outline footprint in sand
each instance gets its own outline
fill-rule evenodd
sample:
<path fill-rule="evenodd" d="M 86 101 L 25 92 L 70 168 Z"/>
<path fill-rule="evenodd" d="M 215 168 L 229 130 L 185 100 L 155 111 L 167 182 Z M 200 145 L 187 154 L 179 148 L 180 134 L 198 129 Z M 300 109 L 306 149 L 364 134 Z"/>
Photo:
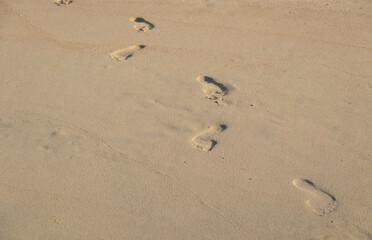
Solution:
<path fill-rule="evenodd" d="M 141 32 L 146 32 L 154 28 L 155 26 L 151 23 L 144 19 L 140 17 L 133 17 L 129 20 L 134 23 L 135 23 L 134 28 L 136 31 Z"/>
<path fill-rule="evenodd" d="M 59 6 L 67 5 L 73 2 L 73 0 L 56 0 L 54 3 Z"/>
<path fill-rule="evenodd" d="M 305 179 L 296 179 L 292 181 L 293 185 L 301 190 L 306 192 L 310 195 L 310 199 L 306 200 L 306 204 L 312 211 L 316 213 L 320 216 L 322 216 L 335 210 L 337 203 L 335 198 L 331 195 L 330 194 L 319 189 L 310 181 Z"/>
<path fill-rule="evenodd" d="M 110 54 L 111 58 L 112 58 L 118 61 L 124 61 L 133 56 L 134 53 L 144 48 L 146 46 L 142 45 L 133 45 L 133 46 L 115 51 Z"/>
<path fill-rule="evenodd" d="M 198 134 L 192 138 L 191 143 L 193 147 L 200 149 L 204 151 L 211 151 L 217 143 L 218 142 L 212 139 L 212 138 L 223 131 L 227 128 L 227 126 L 222 124 L 214 124 L 210 126 L 209 125 L 208 129 Z"/>
<path fill-rule="evenodd" d="M 228 93 L 228 89 L 222 84 L 217 82 L 212 78 L 205 76 L 199 76 L 198 78 L 197 76 L 197 81 L 201 83 L 204 86 L 203 91 L 207 98 L 211 100 L 215 103 L 219 105 L 221 105 L 224 101 L 224 96 Z"/>

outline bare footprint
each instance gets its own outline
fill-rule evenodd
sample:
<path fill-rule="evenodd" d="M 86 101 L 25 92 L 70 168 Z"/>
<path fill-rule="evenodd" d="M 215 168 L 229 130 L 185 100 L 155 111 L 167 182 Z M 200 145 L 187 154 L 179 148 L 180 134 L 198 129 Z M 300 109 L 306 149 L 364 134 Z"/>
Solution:
<path fill-rule="evenodd" d="M 197 76 L 197 81 L 201 83 L 204 86 L 203 91 L 208 99 L 212 100 L 215 104 L 221 105 L 224 101 L 224 96 L 227 94 L 228 90 L 223 84 L 217 82 L 212 78 L 205 76 L 199 76 L 198 78 Z"/>
<path fill-rule="evenodd" d="M 322 216 L 335 210 L 337 204 L 336 200 L 333 196 L 328 193 L 323 191 L 323 190 L 317 188 L 311 181 L 304 179 L 296 179 L 292 181 L 293 185 L 300 189 L 301 190 L 306 192 L 310 195 L 310 199 L 309 199 L 305 201 L 307 205 L 312 211 L 316 213 L 320 216 Z"/>
<path fill-rule="evenodd" d="M 135 23 L 134 28 L 136 31 L 141 32 L 146 32 L 154 28 L 155 26 L 151 23 L 144 19 L 140 17 L 133 17 L 129 20 L 134 23 Z"/>
<path fill-rule="evenodd" d="M 214 124 L 210 126 L 209 125 L 208 129 L 198 134 L 192 138 L 191 143 L 193 147 L 200 149 L 204 151 L 211 151 L 217 143 L 218 142 L 212 139 L 212 138 L 223 131 L 227 128 L 227 126 L 222 124 Z"/>
<path fill-rule="evenodd" d="M 56 0 L 55 3 L 56 5 L 61 6 L 70 4 L 74 1 L 72 0 Z"/>
<path fill-rule="evenodd" d="M 111 58 L 112 58 L 118 61 L 124 61 L 133 56 L 133 54 L 139 50 L 144 48 L 146 46 L 142 45 L 133 45 L 133 46 L 115 51 L 110 54 Z"/>

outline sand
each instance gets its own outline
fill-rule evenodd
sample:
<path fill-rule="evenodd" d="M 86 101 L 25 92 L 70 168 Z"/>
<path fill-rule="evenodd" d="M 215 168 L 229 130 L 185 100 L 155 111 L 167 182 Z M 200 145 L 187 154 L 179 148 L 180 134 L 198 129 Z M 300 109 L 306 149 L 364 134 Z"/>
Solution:
<path fill-rule="evenodd" d="M 311 0 L 92 0 L 0 0 L 0 239 L 8 240 L 19 239 L 214 239 L 372 239 L 372 3 L 368 0 L 329 1 Z"/>

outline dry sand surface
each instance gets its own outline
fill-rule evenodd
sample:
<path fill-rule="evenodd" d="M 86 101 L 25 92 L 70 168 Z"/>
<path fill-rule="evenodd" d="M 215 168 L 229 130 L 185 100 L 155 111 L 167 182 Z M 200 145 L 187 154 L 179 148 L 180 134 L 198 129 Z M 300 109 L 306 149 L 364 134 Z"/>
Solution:
<path fill-rule="evenodd" d="M 367 0 L 31 0 L 0 0 L 0 240 L 34 239 L 148 240 L 287 239 L 305 240 L 328 239 L 372 239 L 372 2 Z"/>

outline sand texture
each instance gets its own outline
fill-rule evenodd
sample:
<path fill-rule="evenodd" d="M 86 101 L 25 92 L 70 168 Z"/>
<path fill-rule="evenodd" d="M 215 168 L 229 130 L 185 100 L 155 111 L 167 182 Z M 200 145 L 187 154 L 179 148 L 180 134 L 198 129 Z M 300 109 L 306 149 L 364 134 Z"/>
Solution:
<path fill-rule="evenodd" d="M 146 240 L 277 240 L 372 240 L 372 2 L 368 0 L 153 0 L 0 0 L 0 240 Z"/>

